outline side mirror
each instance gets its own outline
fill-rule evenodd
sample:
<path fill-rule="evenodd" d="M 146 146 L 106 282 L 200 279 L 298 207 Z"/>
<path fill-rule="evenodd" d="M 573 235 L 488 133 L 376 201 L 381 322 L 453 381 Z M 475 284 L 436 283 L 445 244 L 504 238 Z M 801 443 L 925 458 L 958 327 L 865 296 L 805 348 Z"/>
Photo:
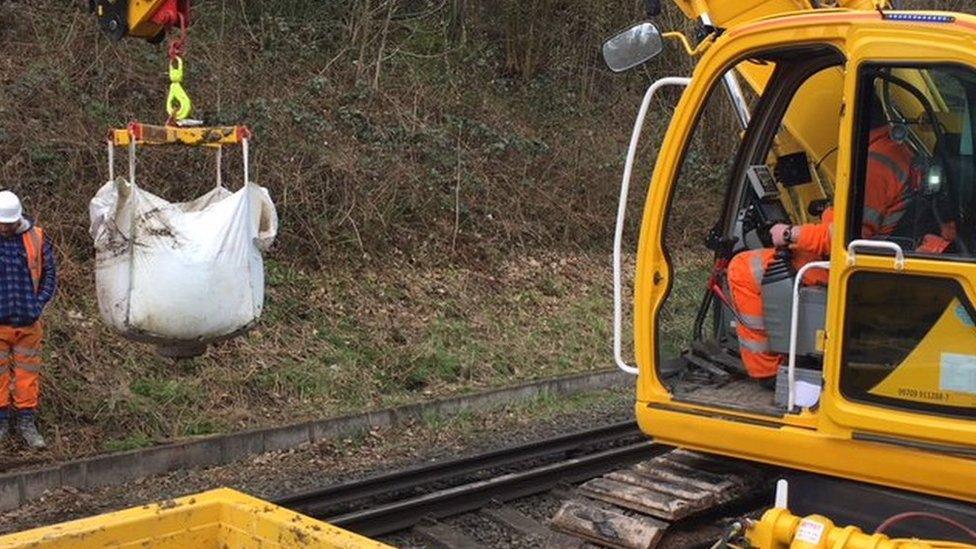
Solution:
<path fill-rule="evenodd" d="M 606 63 L 613 72 L 622 72 L 639 65 L 651 59 L 661 53 L 663 46 L 660 32 L 651 22 L 645 22 L 637 25 L 615 36 L 604 43 L 603 48 L 603 56 Z"/>

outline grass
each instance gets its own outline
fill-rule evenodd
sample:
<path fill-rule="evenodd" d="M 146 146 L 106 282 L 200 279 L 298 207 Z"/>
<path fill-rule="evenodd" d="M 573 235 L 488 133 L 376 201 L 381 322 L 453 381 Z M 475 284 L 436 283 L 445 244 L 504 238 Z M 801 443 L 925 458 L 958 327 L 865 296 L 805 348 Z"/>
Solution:
<path fill-rule="evenodd" d="M 658 336 L 662 347 L 662 356 L 666 358 L 675 357 L 690 346 L 693 336 L 694 321 L 696 313 L 704 296 L 705 287 L 709 277 L 712 261 L 709 255 L 690 258 L 675 266 L 671 292 L 660 314 L 660 324 L 662 328 Z"/>
<path fill-rule="evenodd" d="M 124 438 L 107 441 L 104 445 L 104 450 L 111 452 L 135 450 L 141 448 L 148 447 L 154 445 L 155 441 L 143 434 L 135 434 Z"/>
<path fill-rule="evenodd" d="M 439 447 L 476 442 L 482 444 L 485 429 L 494 434 L 507 426 L 514 427 L 541 421 L 558 422 L 560 418 L 570 418 L 575 414 L 595 410 L 617 409 L 620 405 L 630 403 L 634 397 L 630 391 L 610 390 L 601 390 L 565 396 L 543 393 L 523 401 L 478 411 L 464 410 L 450 415 L 446 415 L 429 412 L 423 415 L 418 422 L 407 427 L 415 437 L 430 437 L 440 441 Z M 369 432 L 361 432 L 336 443 L 336 451 L 349 455 L 366 446 L 373 446 L 384 443 L 384 436 L 378 440 Z"/>
<path fill-rule="evenodd" d="M 554 376 L 607 368 L 610 364 L 610 291 L 603 255 L 516 257 L 502 264 L 477 268 L 449 265 L 437 268 L 400 265 L 395 271 L 364 269 L 354 272 L 336 272 L 324 279 L 284 263 L 270 260 L 267 314 L 259 326 L 245 337 L 212 347 L 206 356 L 193 361 L 173 363 L 147 353 L 140 358 L 131 354 L 132 346 L 117 339 L 108 339 L 112 367 L 97 378 L 65 361 L 54 360 L 47 399 L 71 398 L 70 404 L 44 407 L 44 423 L 59 422 L 64 433 L 82 421 L 94 426 L 102 440 L 94 450 L 131 449 L 178 438 L 359 411 Z M 65 345 L 85 335 L 77 331 L 104 329 L 86 314 L 55 313 Z M 68 453 L 77 448 L 69 435 L 60 451 Z"/>

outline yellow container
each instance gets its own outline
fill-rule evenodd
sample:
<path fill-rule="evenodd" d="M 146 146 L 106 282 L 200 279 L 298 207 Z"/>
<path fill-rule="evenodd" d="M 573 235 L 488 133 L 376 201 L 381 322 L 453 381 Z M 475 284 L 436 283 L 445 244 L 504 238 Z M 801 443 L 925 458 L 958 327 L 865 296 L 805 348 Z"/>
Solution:
<path fill-rule="evenodd" d="M 196 495 L 45 527 L 0 537 L 0 547 L 56 548 L 61 549 L 104 547 L 173 548 L 212 548 L 216 549 L 300 547 L 321 548 L 384 548 L 388 546 L 230 489 L 218 489 Z"/>

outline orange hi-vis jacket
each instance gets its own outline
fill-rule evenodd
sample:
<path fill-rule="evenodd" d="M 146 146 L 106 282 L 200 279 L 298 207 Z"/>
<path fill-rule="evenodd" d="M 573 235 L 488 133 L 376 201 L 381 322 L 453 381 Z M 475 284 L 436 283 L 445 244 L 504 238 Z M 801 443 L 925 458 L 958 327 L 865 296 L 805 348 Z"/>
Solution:
<path fill-rule="evenodd" d="M 862 237 L 867 238 L 893 234 L 904 218 L 918 179 L 912 168 L 913 153 L 904 145 L 889 138 L 889 129 L 885 127 L 871 131 L 864 201 L 864 214 L 862 224 Z M 729 261 L 728 282 L 738 321 L 736 327 L 742 361 L 749 375 L 754 378 L 768 378 L 776 375 L 783 358 L 780 354 L 771 352 L 765 327 L 762 291 L 762 280 L 769 265 L 775 258 L 775 249 L 761 249 L 742 252 Z M 833 209 L 824 211 L 821 223 L 801 225 L 792 249 L 794 267 L 798 269 L 810 262 L 824 259 L 829 256 L 833 231 Z M 827 285 L 828 276 L 824 270 L 812 270 L 805 275 L 804 284 Z"/>
<path fill-rule="evenodd" d="M 870 135 L 861 237 L 867 239 L 894 234 L 904 218 L 912 195 L 918 186 L 918 174 L 912 169 L 913 153 L 907 146 L 890 139 L 888 127 L 874 129 Z M 823 214 L 821 223 L 801 225 L 796 241 L 792 247 L 794 256 L 794 264 L 797 269 L 810 262 L 828 257 L 833 233 L 833 210 L 829 209 Z M 827 285 L 827 274 L 823 271 L 814 271 L 805 276 L 805 283 Z"/>

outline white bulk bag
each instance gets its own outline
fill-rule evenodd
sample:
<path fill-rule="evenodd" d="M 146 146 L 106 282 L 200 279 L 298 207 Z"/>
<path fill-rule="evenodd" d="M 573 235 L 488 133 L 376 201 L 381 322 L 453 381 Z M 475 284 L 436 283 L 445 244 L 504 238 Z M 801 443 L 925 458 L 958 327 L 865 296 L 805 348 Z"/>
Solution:
<path fill-rule="evenodd" d="M 272 243 L 277 231 L 277 213 L 267 190 L 249 181 L 245 140 L 244 145 L 245 185 L 234 193 L 223 187 L 219 177 L 217 187 L 197 199 L 182 203 L 172 203 L 135 185 L 134 148 L 130 148 L 130 178 L 113 178 L 102 186 L 90 203 L 91 232 L 96 250 L 96 286 L 100 313 L 105 322 L 129 339 L 159 344 L 161 353 L 170 356 L 193 356 L 202 353 L 207 344 L 242 333 L 258 319 L 262 310 L 264 294 L 264 276 L 262 254 Z"/>

